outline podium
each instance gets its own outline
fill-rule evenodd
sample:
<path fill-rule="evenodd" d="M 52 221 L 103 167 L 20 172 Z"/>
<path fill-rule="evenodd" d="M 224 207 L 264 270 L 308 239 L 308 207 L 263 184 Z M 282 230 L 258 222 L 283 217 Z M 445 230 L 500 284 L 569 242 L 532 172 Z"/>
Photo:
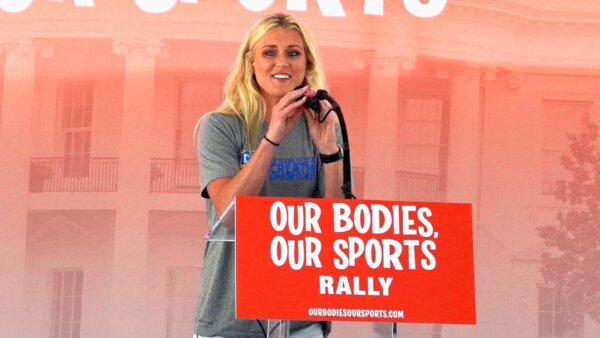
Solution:
<path fill-rule="evenodd" d="M 234 199 L 226 209 L 224 213 L 220 216 L 215 224 L 211 228 L 207 236 L 207 241 L 211 243 L 210 245 L 218 245 L 219 242 L 236 242 L 236 220 L 235 216 L 236 212 L 236 200 Z M 290 334 L 290 322 L 284 320 L 266 319 L 266 324 L 264 327 L 267 338 L 287 338 Z"/>
<path fill-rule="evenodd" d="M 290 337 L 290 321 L 356 321 L 372 323 L 371 336 L 379 338 L 399 338 L 398 323 L 448 323 L 475 324 L 475 310 L 471 210 L 470 205 L 438 203 L 351 200 L 332 200 L 299 198 L 236 197 L 211 228 L 206 238 L 210 245 L 217 245 L 221 242 L 234 242 L 236 249 L 236 319 L 260 319 L 268 337 Z M 341 268 L 324 259 L 334 252 L 326 244 L 339 243 L 350 250 L 357 243 L 367 243 L 366 248 L 373 247 L 380 241 L 393 248 L 408 244 L 403 252 L 421 250 L 419 261 L 422 266 L 416 267 L 417 256 L 401 261 L 398 251 L 391 253 L 391 266 L 380 264 L 381 268 L 368 270 L 373 258 L 358 256 L 356 264 Z M 369 277 L 368 288 L 360 285 L 365 271 L 372 275 L 381 270 L 381 277 L 377 277 L 383 289 L 376 291 L 374 277 Z M 355 213 L 354 229 L 341 228 L 341 217 L 347 222 L 352 222 L 347 212 Z M 400 219 L 408 223 L 409 216 L 414 218 L 413 228 L 395 223 Z M 352 290 L 346 276 L 350 272 L 355 273 Z M 305 266 L 294 266 L 293 254 L 297 261 L 301 256 Z M 366 222 L 372 227 L 372 234 L 365 232 Z M 344 246 L 345 237 L 354 240 L 349 246 Z M 336 276 L 339 280 L 336 289 L 331 285 Z M 371 210 L 371 220 L 367 222 L 366 210 Z M 311 244 L 317 243 L 318 250 L 311 251 Z M 422 247 L 415 245 L 416 238 L 420 238 Z M 401 314 L 392 318 L 387 314 Z M 415 293 L 407 296 L 405 290 Z M 301 253 L 292 254 L 293 248 Z M 405 215 L 395 215 L 401 210 Z M 342 273 L 337 277 L 337 267 Z M 368 263 L 359 262 L 363 257 Z M 356 213 L 363 213 L 356 219 Z M 311 267 L 309 256 L 313 259 Z"/>

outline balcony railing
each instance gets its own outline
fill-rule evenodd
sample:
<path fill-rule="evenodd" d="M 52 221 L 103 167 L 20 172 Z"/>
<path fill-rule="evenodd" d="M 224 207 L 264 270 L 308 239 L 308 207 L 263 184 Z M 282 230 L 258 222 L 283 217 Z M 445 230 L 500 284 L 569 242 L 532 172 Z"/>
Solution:
<path fill-rule="evenodd" d="M 446 200 L 446 189 L 445 178 L 440 176 L 427 174 L 398 171 L 396 172 L 397 196 L 398 200 L 415 201 L 442 202 Z"/>
<path fill-rule="evenodd" d="M 150 193 L 199 193 L 199 167 L 196 159 L 176 159 L 156 158 L 151 160 L 150 189 Z"/>
<path fill-rule="evenodd" d="M 118 172 L 118 158 L 82 158 L 47 157 L 43 158 L 30 158 L 29 187 L 29 192 L 113 192 L 117 191 Z"/>

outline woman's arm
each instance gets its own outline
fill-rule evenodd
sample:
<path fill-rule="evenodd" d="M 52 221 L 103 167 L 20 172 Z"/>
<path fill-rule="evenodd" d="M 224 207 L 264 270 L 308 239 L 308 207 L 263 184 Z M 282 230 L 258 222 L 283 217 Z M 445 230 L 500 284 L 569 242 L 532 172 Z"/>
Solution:
<path fill-rule="evenodd" d="M 311 136 L 317 147 L 320 154 L 327 155 L 331 155 L 337 153 L 339 149 L 336 131 L 338 124 L 337 116 L 334 112 L 328 114 L 325 120 L 321 123 L 316 115 L 311 111 L 305 111 L 305 115 Z M 325 184 L 323 197 L 328 198 L 343 198 L 344 196 L 342 189 L 343 179 L 343 161 L 339 160 L 335 162 L 323 164 L 324 168 L 324 178 Z M 322 112 L 327 112 L 332 108 L 330 103 L 324 99 L 320 103 Z"/>
<path fill-rule="evenodd" d="M 236 174 L 233 178 L 223 178 L 215 179 L 207 185 L 207 191 L 214 204 L 217 215 L 220 215 L 226 208 L 236 195 L 258 195 L 263 186 L 270 168 L 271 164 L 276 148 L 276 146 L 263 139 L 249 161 L 240 172 Z M 273 142 L 279 144 L 285 139 L 302 116 L 302 109 L 297 109 L 303 104 L 306 99 L 305 97 L 297 101 L 295 100 L 303 95 L 306 88 L 301 88 L 285 95 L 273 109 L 270 117 L 269 126 L 266 137 Z"/>
<path fill-rule="evenodd" d="M 251 159 L 235 177 L 231 178 L 223 178 L 217 179 L 209 183 L 207 187 L 208 193 L 214 204 L 218 216 L 222 213 L 235 196 L 240 195 L 258 195 L 263 186 L 267 176 L 276 147 L 265 140 L 262 140 L 253 155 Z"/>
<path fill-rule="evenodd" d="M 325 188 L 324 198 L 336 198 L 340 199 L 345 197 L 342 190 L 343 180 L 343 163 L 342 159 L 332 163 L 328 163 L 324 164 Z"/>

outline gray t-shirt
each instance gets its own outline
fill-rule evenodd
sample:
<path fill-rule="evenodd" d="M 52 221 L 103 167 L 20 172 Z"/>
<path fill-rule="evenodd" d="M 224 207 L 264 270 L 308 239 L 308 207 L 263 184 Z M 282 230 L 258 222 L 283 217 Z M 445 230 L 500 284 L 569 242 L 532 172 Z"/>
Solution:
<path fill-rule="evenodd" d="M 234 272 L 235 267 L 234 244 L 230 242 L 213 242 L 207 248 L 201 280 L 201 288 L 196 310 L 196 334 L 205 336 L 242 337 L 263 337 L 262 330 L 256 321 L 235 320 L 235 295 Z M 289 135 L 277 148 L 265 183 L 259 195 L 263 196 L 296 197 L 322 197 L 323 185 L 323 167 L 319 159 L 318 151 L 309 134 L 305 119 L 301 118 Z M 237 116 L 219 113 L 211 113 L 202 123 L 199 140 L 199 159 L 201 171 L 201 186 L 202 196 L 208 198 L 206 187 L 213 180 L 226 177 L 233 178 L 251 158 L 241 120 Z M 213 225 L 218 217 L 211 199 L 206 199 L 206 206 L 209 226 Z M 291 322 L 292 332 L 308 326 L 313 322 Z M 325 336 L 331 331 L 331 323 L 323 322 Z M 264 123 L 261 136 L 266 132 L 268 125 Z M 338 125 L 338 144 L 342 143 Z"/>

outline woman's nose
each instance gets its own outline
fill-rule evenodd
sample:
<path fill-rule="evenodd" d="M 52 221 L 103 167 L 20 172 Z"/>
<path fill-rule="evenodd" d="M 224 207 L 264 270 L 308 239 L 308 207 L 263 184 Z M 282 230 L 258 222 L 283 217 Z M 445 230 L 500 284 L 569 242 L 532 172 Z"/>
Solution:
<path fill-rule="evenodd" d="M 276 65 L 289 65 L 289 61 L 286 56 L 286 55 L 282 53 L 283 54 L 278 54 L 275 60 Z"/>

